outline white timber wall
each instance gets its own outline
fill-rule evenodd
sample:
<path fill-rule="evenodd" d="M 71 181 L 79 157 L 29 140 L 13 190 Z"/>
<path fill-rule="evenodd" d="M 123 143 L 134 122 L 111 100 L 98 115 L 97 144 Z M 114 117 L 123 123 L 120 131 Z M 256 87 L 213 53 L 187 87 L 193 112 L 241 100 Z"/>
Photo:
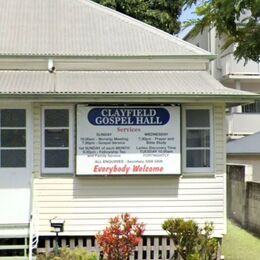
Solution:
<path fill-rule="evenodd" d="M 188 219 L 193 219 L 200 224 L 213 221 L 215 225 L 216 235 L 220 235 L 226 232 L 225 211 L 225 146 L 224 105 L 220 104 L 214 106 L 214 113 L 213 117 L 214 123 L 214 173 L 193 174 L 177 176 L 163 176 L 159 177 L 147 176 L 122 176 L 118 177 L 112 176 L 85 177 L 56 175 L 42 176 L 40 172 L 41 145 L 40 130 L 41 104 L 34 104 L 34 111 L 34 204 L 39 216 L 39 232 L 40 236 L 51 235 L 49 220 L 55 217 L 65 219 L 65 229 L 62 235 L 67 236 L 83 236 L 94 235 L 106 226 L 109 218 L 121 213 L 128 212 L 137 217 L 146 224 L 146 235 L 166 235 L 161 227 L 164 220 L 177 217 Z"/>

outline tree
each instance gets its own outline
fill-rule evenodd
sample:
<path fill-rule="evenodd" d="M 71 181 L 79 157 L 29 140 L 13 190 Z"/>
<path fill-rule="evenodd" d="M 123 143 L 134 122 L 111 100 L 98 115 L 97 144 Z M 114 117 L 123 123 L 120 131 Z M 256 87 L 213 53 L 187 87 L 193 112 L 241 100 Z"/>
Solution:
<path fill-rule="evenodd" d="M 192 33 L 196 35 L 206 27 L 211 26 L 215 26 L 219 35 L 225 35 L 226 41 L 223 47 L 223 50 L 232 44 L 237 45 L 234 54 L 237 60 L 244 58 L 246 62 L 250 59 L 256 62 L 260 62 L 260 0 L 188 0 L 184 0 L 186 5 L 189 7 L 193 4 L 197 4 L 196 13 L 199 17 L 199 18 L 188 22 L 187 25 L 194 24 L 195 28 Z"/>
<path fill-rule="evenodd" d="M 183 5 L 183 0 L 93 0 L 96 2 L 125 14 L 149 24 L 167 32 L 171 34 L 175 34 L 179 32 L 180 28 L 180 23 L 178 20 L 179 16 L 180 16 Z"/>

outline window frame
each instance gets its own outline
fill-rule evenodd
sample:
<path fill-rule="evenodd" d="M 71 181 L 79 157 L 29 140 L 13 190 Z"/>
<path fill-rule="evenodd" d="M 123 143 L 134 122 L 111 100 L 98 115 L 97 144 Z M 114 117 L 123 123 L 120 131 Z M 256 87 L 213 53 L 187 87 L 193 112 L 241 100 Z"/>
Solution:
<path fill-rule="evenodd" d="M 211 106 L 184 106 L 182 110 L 182 159 L 183 157 L 182 164 L 183 172 L 186 173 L 213 173 L 214 171 L 214 164 L 213 166 L 214 160 L 214 132 L 213 107 Z M 210 167 L 187 167 L 186 164 L 187 160 L 186 156 L 187 148 L 187 128 L 190 129 L 189 127 L 186 127 L 186 110 L 208 110 L 209 112 L 209 124 L 210 122 L 209 128 L 205 127 L 194 127 L 194 130 L 205 129 L 209 129 L 210 139 L 209 137 L 210 144 L 209 148 L 210 156 Z M 198 150 L 203 149 L 203 147 L 198 147 Z M 197 150 L 195 149 L 189 149 L 192 150 Z"/>
<path fill-rule="evenodd" d="M 42 107 L 41 112 L 41 137 L 42 135 L 41 142 L 41 170 L 42 174 L 73 174 L 74 172 L 74 120 L 75 122 L 74 113 L 74 107 L 70 105 L 58 106 L 47 106 L 47 105 Z M 45 110 L 60 110 L 64 110 L 64 109 L 69 111 L 69 123 L 68 127 L 53 127 L 54 130 L 55 129 L 68 129 L 69 131 L 68 138 L 69 138 L 68 142 L 68 154 L 69 152 L 68 158 L 68 162 L 69 166 L 67 167 L 45 167 L 45 150 L 67 150 L 67 149 L 59 149 L 59 147 L 45 147 L 45 129 L 52 128 L 52 127 L 45 127 Z"/>
<path fill-rule="evenodd" d="M 25 133 L 26 143 L 24 148 L 22 149 L 25 149 L 25 167 L 1 167 L 1 164 L 0 167 L 0 173 L 9 173 L 22 172 L 26 172 L 31 169 L 32 169 L 33 165 L 32 144 L 33 144 L 32 129 L 32 110 L 31 104 L 26 103 L 22 103 L 14 106 L 13 104 L 3 102 L 0 107 L 0 110 L 9 109 L 18 109 L 25 110 L 25 127 L 21 127 L 25 129 Z M 20 127 L 15 127 L 12 129 L 20 129 Z M 4 147 L 4 149 L 9 149 L 6 147 Z M 7 127 L 5 127 L 11 129 L 12 127 L 11 128 Z M 12 149 L 14 148 L 16 147 L 12 147 Z"/>

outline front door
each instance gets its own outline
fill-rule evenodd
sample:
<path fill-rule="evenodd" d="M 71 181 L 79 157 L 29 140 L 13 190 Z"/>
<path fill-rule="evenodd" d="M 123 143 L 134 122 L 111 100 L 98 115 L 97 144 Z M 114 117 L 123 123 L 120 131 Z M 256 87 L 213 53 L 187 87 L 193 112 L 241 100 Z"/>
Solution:
<path fill-rule="evenodd" d="M 0 224 L 24 224 L 29 223 L 30 209 L 30 173 L 25 171 L 21 171 L 17 172 L 13 171 L 11 172 L 1 173 L 0 180 Z"/>
<path fill-rule="evenodd" d="M 24 224 L 29 223 L 30 212 L 31 172 L 31 164 L 29 148 L 30 147 L 31 137 L 29 131 L 29 108 L 24 106 L 14 108 L 9 106 L 7 107 L 0 108 L 0 225 L 7 224 Z"/>

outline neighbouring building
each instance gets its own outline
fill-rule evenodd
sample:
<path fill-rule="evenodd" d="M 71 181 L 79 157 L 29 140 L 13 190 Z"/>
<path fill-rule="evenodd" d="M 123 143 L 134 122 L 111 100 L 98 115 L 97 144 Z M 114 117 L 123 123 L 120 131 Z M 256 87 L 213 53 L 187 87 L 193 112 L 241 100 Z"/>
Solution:
<path fill-rule="evenodd" d="M 233 54 L 236 47 L 234 44 L 229 46 L 225 51 L 222 47 L 225 41 L 225 37 L 218 35 L 215 28 L 206 28 L 203 32 L 194 37 L 193 38 L 189 32 L 183 39 L 195 45 L 211 52 L 217 54 L 217 58 L 209 64 L 209 72 L 226 87 L 234 89 L 250 91 L 256 93 L 260 93 L 260 64 L 249 60 L 246 64 L 244 60 L 237 61 Z M 227 114 L 227 134 L 229 139 L 237 139 L 254 133 L 260 131 L 260 105 L 259 101 L 255 101 L 254 103 L 235 107 L 229 110 Z"/>
<path fill-rule="evenodd" d="M 259 182 L 260 180 L 260 145 L 259 147 L 260 139 L 260 132 L 235 140 L 231 141 L 227 143 L 227 162 L 230 164 L 239 164 L 243 165 L 245 164 L 249 166 L 250 166 L 252 173 L 251 172 L 252 178 L 252 180 L 255 181 Z"/>
<path fill-rule="evenodd" d="M 109 218 L 126 211 L 137 217 L 146 224 L 145 237 L 163 238 L 165 234 L 160 226 L 166 218 L 177 217 L 196 220 L 199 224 L 212 221 L 215 226 L 215 236 L 221 237 L 226 231 L 226 191 L 225 108 L 238 104 L 252 102 L 258 95 L 236 89 L 226 88 L 207 72 L 208 63 L 215 57 L 211 53 L 143 23 L 87 0 L 0 0 L 0 96 L 1 100 L 0 119 L 1 136 L 0 159 L 0 210 L 0 239 L 31 238 L 39 238 L 39 246 L 46 245 L 54 235 L 51 231 L 50 220 L 56 217 L 65 221 L 64 231 L 60 234 L 63 244 L 84 245 L 82 237 L 91 237 L 104 228 Z"/>

